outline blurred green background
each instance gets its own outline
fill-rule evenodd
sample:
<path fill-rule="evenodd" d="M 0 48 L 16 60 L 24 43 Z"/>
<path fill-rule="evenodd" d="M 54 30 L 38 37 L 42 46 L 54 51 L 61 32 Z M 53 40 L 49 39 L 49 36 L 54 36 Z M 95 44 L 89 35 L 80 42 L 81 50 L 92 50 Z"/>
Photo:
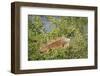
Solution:
<path fill-rule="evenodd" d="M 74 59 L 87 58 L 88 56 L 88 18 L 86 17 L 82 17 L 66 16 L 52 16 L 36 15 L 28 15 L 28 60 L 44 60 L 61 59 Z M 50 50 L 48 53 L 41 53 L 39 50 L 39 49 L 41 45 L 41 44 L 45 44 L 49 41 L 53 39 L 59 37 L 61 37 L 64 36 L 67 38 L 70 38 L 70 46 L 67 48 L 51 49 Z"/>

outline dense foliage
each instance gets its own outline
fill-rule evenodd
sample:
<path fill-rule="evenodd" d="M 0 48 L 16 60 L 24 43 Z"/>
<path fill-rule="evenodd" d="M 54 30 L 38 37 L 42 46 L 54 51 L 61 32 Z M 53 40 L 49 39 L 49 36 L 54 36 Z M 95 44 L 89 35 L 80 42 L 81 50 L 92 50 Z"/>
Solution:
<path fill-rule="evenodd" d="M 67 17 L 63 16 L 41 16 L 29 15 L 28 18 L 28 60 L 41 60 L 58 59 L 72 59 L 87 58 L 88 56 L 88 43 L 87 45 L 88 39 L 88 33 L 87 28 L 88 30 L 87 24 L 88 26 L 88 21 L 87 17 L 77 17 L 65 16 Z M 70 38 L 70 44 L 69 48 L 65 48 L 53 49 L 51 50 L 47 53 L 41 53 L 39 50 L 39 49 L 42 44 L 46 44 L 49 41 L 53 39 L 59 37 L 61 37 L 64 36 L 67 38 Z"/>

